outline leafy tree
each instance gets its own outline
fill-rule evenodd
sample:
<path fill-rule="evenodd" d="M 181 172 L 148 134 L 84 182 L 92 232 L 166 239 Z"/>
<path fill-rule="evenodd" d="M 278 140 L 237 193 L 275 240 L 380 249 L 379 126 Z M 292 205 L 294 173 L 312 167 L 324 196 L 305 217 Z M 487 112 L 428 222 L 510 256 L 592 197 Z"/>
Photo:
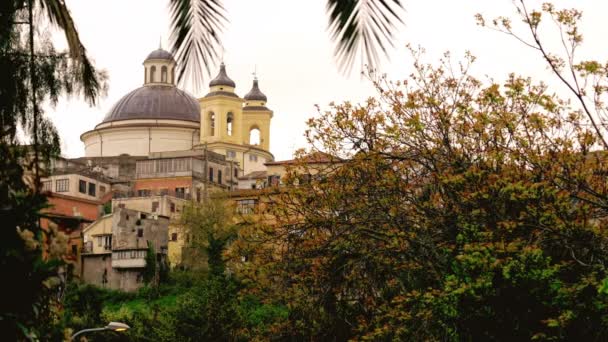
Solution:
<path fill-rule="evenodd" d="M 148 248 L 146 254 L 145 261 L 146 265 L 143 274 L 144 281 L 148 284 L 152 283 L 153 285 L 157 285 L 158 269 L 156 259 L 157 261 L 156 253 L 153 245 L 148 241 Z"/>
<path fill-rule="evenodd" d="M 578 109 L 585 115 L 585 123 L 590 124 L 597 136 L 604 149 L 608 149 L 607 132 L 604 123 L 608 118 L 608 108 L 606 104 L 606 96 L 608 96 L 608 68 L 605 62 L 593 60 L 582 60 L 577 52 L 582 48 L 583 36 L 579 26 L 582 16 L 582 12 L 574 8 L 570 9 L 560 9 L 550 3 L 543 3 L 541 9 L 532 9 L 527 5 L 525 0 L 514 1 L 518 19 L 524 27 L 521 33 L 511 18 L 504 16 L 492 20 L 487 26 L 494 30 L 505 34 L 517 40 L 527 47 L 537 51 L 553 73 L 574 97 L 580 106 Z M 548 29 L 556 32 L 561 43 L 559 49 L 553 50 L 549 47 L 547 35 L 541 35 L 542 31 Z M 479 25 L 486 26 L 486 19 L 478 13 L 477 20 Z"/>
<path fill-rule="evenodd" d="M 591 151 L 598 137 L 579 123 L 582 116 L 557 97 L 548 93 L 547 86 L 511 74 L 503 84 L 482 82 L 467 73 L 473 57 L 455 68 L 447 56 L 439 66 L 424 65 L 418 58 L 411 78 L 401 82 L 390 82 L 383 78 L 374 80 L 380 96 L 361 105 L 340 104 L 310 120 L 307 136 L 314 152 L 327 156 L 324 169 L 305 162 L 293 168 L 284 182 L 300 184 L 272 196 L 271 227 L 253 227 L 241 232 L 246 245 L 253 250 L 256 267 L 245 269 L 244 277 L 253 279 L 251 287 L 266 300 L 283 301 L 290 309 L 288 323 L 278 322 L 276 333 L 303 339 L 432 340 L 569 340 L 577 338 L 596 340 L 606 333 L 605 312 L 608 299 L 603 292 L 608 258 L 605 207 L 601 200 L 606 194 L 604 153 Z M 309 183 L 295 182 L 304 174 L 313 174 Z"/>
<path fill-rule="evenodd" d="M 192 202 L 184 207 L 181 217 L 181 221 L 185 232 L 189 239 L 185 247 L 183 255 L 183 263 L 187 268 L 198 269 L 208 269 L 212 275 L 222 275 L 225 271 L 225 262 L 223 254 L 228 244 L 236 235 L 237 228 L 236 221 L 234 214 L 234 208 L 225 200 L 221 198 L 214 198 L 200 204 Z"/>
<path fill-rule="evenodd" d="M 39 212 L 46 207 L 46 199 L 31 189 L 32 184 L 36 188 L 38 175 L 37 169 L 40 163 L 47 165 L 50 158 L 59 155 L 59 137 L 51 122 L 44 118 L 41 103 L 55 104 L 60 94 L 74 94 L 82 91 L 88 100 L 94 101 L 103 87 L 103 74 L 96 72 L 88 60 L 81 45 L 67 54 L 55 51 L 47 32 L 35 30 L 36 24 L 42 22 L 41 10 L 47 10 L 53 24 L 58 24 L 60 28 L 70 19 L 63 10 L 65 6 L 62 2 L 52 1 L 40 2 L 22 1 L 3 1 L 0 5 L 0 80 L 0 178 L 0 220 L 3 224 L 3 232 L 0 241 L 0 262 L 6 277 L 18 291 L 5 291 L 0 303 L 0 326 L 6 340 L 48 340 L 61 339 L 62 330 L 57 324 L 62 310 L 58 302 L 61 295 L 62 283 L 59 272 L 66 251 L 64 234 L 53 229 L 41 229 Z M 20 127 L 26 137 L 33 137 L 33 147 L 23 146 L 17 134 Z M 71 42 L 78 42 L 77 36 L 71 35 Z M 32 169 L 35 177 L 32 181 Z"/>

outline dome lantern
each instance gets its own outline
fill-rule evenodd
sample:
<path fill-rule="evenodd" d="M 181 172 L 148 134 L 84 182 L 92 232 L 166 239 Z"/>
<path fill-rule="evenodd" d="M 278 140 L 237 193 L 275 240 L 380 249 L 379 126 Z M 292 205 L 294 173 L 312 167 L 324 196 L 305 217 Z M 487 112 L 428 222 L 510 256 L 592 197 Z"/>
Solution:
<path fill-rule="evenodd" d="M 159 47 L 159 49 L 152 51 L 146 58 L 143 63 L 145 72 L 144 85 L 156 85 L 175 86 L 175 77 L 176 61 L 171 53 Z"/>

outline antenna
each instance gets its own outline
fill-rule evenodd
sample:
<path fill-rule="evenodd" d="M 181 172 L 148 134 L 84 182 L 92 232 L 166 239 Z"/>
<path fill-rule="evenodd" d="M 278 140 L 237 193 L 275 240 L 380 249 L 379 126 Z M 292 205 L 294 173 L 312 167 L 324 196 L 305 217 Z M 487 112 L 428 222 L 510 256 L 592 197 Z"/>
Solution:
<path fill-rule="evenodd" d="M 255 64 L 254 67 L 254 72 L 251 74 L 254 76 L 254 80 L 257 80 L 257 64 Z"/>

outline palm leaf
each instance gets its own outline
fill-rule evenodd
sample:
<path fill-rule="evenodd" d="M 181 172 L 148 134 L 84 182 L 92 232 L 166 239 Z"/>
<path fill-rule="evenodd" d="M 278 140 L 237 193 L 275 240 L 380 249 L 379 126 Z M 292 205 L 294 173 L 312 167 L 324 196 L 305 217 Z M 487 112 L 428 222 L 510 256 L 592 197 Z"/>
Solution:
<path fill-rule="evenodd" d="M 359 54 L 360 54 L 364 63 L 373 68 L 379 64 L 381 54 L 387 57 L 387 49 L 394 46 L 394 31 L 397 25 L 403 23 L 399 15 L 403 7 L 400 0 L 328 0 L 327 7 L 329 15 L 329 28 L 332 40 L 336 41 L 335 55 L 343 71 L 350 71 Z"/>
<path fill-rule="evenodd" d="M 80 40 L 79 35 L 69 11 L 63 0 L 38 0 L 39 6 L 45 11 L 50 22 L 60 28 L 64 32 L 68 45 L 69 55 L 74 62 L 77 70 L 75 76 L 78 86 L 82 88 L 84 97 L 91 105 L 95 104 L 102 88 L 99 78 L 100 76 L 96 71 L 92 63 L 87 56 L 85 47 Z"/>
<path fill-rule="evenodd" d="M 200 89 L 202 81 L 205 75 L 210 75 L 211 71 L 210 67 L 216 64 L 221 44 L 219 35 L 227 21 L 224 8 L 220 0 L 170 0 L 171 32 L 171 49 L 178 63 L 178 82 L 183 84 L 187 77 L 193 84 L 195 89 Z"/>

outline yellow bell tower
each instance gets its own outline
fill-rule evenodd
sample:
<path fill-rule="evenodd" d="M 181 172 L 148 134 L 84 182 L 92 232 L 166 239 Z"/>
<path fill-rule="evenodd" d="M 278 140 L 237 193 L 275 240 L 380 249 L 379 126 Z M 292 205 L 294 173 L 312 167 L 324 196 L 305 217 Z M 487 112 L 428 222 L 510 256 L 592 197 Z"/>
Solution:
<path fill-rule="evenodd" d="M 270 144 L 270 122 L 273 115 L 272 111 L 266 107 L 267 97 L 260 91 L 257 78 L 254 78 L 252 89 L 244 96 L 245 102 L 243 109 L 243 115 L 242 124 L 243 128 L 242 135 L 242 140 L 247 142 L 250 144 L 257 144 L 263 149 L 268 151 Z"/>
<path fill-rule="evenodd" d="M 267 97 L 260 91 L 257 78 L 254 79 L 252 89 L 245 95 L 244 99 L 235 94 L 236 83 L 228 77 L 225 64 L 221 63 L 218 75 L 209 83 L 210 91 L 206 96 L 200 99 L 201 117 L 200 142 L 210 150 L 214 152 L 226 155 L 227 159 L 237 162 L 244 175 L 254 171 L 263 171 L 267 167 L 263 164 L 274 160 L 274 156 L 269 152 L 270 142 L 270 122 L 273 115 L 272 111 L 266 107 Z"/>

